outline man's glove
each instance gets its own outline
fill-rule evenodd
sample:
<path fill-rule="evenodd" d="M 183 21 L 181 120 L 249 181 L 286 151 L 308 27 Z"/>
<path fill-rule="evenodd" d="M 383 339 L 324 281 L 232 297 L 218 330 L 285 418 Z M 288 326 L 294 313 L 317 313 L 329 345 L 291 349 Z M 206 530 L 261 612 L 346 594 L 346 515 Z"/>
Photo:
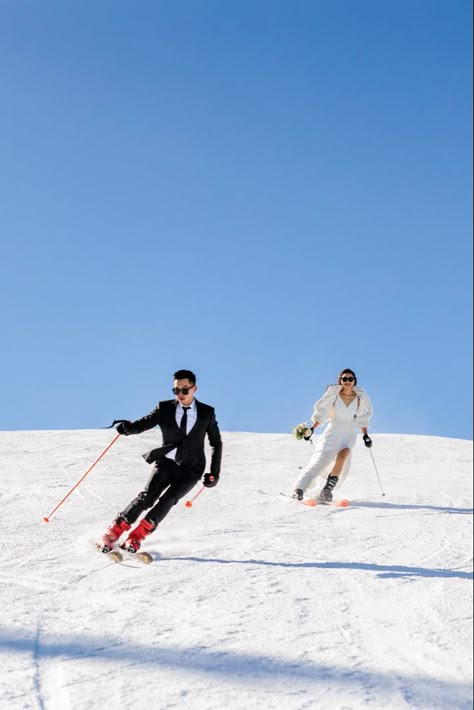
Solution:
<path fill-rule="evenodd" d="M 209 488 L 216 486 L 219 480 L 219 475 L 217 474 L 206 473 L 203 478 L 203 483 L 204 487 Z"/>
<path fill-rule="evenodd" d="M 119 423 L 116 427 L 116 431 L 120 434 L 126 436 L 130 435 L 131 434 L 130 427 L 131 423 L 130 421 L 126 421 L 124 420 Z"/>
<path fill-rule="evenodd" d="M 371 448 L 372 446 L 372 440 L 367 433 L 363 435 L 363 440 L 365 445 L 367 448 Z"/>
<path fill-rule="evenodd" d="M 309 441 L 311 438 L 313 433 L 313 429 L 311 428 L 307 428 L 304 432 L 303 437 L 305 441 Z"/>

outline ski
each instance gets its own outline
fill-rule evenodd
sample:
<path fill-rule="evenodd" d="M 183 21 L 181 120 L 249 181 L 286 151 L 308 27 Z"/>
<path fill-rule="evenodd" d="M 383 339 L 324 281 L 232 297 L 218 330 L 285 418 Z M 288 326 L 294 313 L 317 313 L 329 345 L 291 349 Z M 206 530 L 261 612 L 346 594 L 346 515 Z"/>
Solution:
<path fill-rule="evenodd" d="M 153 557 L 148 553 L 144 551 L 138 551 L 135 553 L 127 552 L 129 551 L 123 549 L 119 550 L 114 548 L 106 552 L 101 549 L 101 546 L 98 542 L 96 545 L 97 550 L 102 554 L 110 558 L 114 563 L 118 563 L 123 562 L 125 556 L 130 559 L 135 559 L 145 564 L 149 564 L 153 562 Z"/>
<path fill-rule="evenodd" d="M 138 551 L 134 553 L 124 550 L 119 554 L 124 554 L 130 559 L 137 559 L 141 562 L 145 564 L 149 564 L 153 562 L 153 556 L 148 553 L 144 551 Z"/>
<path fill-rule="evenodd" d="M 316 498 L 304 498 L 301 500 L 294 498 L 290 495 L 283 493 L 279 494 L 297 503 L 305 505 L 309 507 L 314 507 L 317 505 L 322 505 L 329 506 L 345 508 L 350 506 L 350 501 L 346 499 L 342 499 L 331 501 L 323 501 Z"/>
<path fill-rule="evenodd" d="M 350 501 L 346 499 L 341 499 L 333 501 L 323 501 L 318 499 L 317 502 L 320 505 L 326 505 L 336 507 L 343 507 L 341 508 L 349 507 L 350 503 Z"/>
<path fill-rule="evenodd" d="M 115 549 L 111 549 L 107 551 L 101 550 L 101 544 L 97 543 L 96 548 L 98 552 L 106 556 L 110 559 L 115 563 L 123 562 L 123 557 L 122 553 Z"/>

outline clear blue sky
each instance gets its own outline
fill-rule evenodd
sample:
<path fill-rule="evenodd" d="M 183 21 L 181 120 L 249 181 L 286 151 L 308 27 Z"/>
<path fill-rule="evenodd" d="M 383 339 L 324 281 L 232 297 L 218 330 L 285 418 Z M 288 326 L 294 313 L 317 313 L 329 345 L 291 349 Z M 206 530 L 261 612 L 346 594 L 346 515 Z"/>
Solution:
<path fill-rule="evenodd" d="M 0 5 L 0 87 L 1 393 L 0 430 L 97 428 L 117 418 L 137 418 L 170 396 L 171 374 L 181 366 L 197 371 L 200 400 L 214 405 L 223 431 L 284 432 L 310 416 L 314 402 L 343 367 L 354 368 L 376 407 L 372 431 L 472 438 L 471 282 L 472 182 L 472 12 L 470 0 L 132 0 L 3 0 Z"/>

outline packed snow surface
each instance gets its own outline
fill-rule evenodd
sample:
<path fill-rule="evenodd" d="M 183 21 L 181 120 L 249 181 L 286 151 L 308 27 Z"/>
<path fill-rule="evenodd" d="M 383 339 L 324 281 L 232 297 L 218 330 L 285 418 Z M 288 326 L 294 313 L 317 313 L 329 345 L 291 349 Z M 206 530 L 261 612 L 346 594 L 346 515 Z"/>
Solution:
<path fill-rule="evenodd" d="M 151 470 L 140 455 L 160 442 L 158 430 L 118 440 L 46 524 L 42 522 L 114 438 L 113 430 L 92 431 L 0 432 L 1 501 L 5 524 L 2 553 L 0 709 L 5 710 L 181 709 L 223 710 L 392 709 L 417 708 L 449 710 L 472 708 L 472 445 L 469 441 L 418 436 L 373 434 L 373 452 L 385 497 L 368 451 L 359 439 L 348 479 L 336 496 L 351 499 L 350 508 L 306 507 L 279 494 L 291 492 L 293 480 L 311 455 L 311 444 L 296 440 L 289 434 L 225 433 L 222 477 L 217 488 L 203 491 L 189 509 L 182 499 L 143 546 L 155 559 L 148 567 L 129 556 L 119 565 L 95 550 L 94 543 L 116 515 L 142 488 Z"/>

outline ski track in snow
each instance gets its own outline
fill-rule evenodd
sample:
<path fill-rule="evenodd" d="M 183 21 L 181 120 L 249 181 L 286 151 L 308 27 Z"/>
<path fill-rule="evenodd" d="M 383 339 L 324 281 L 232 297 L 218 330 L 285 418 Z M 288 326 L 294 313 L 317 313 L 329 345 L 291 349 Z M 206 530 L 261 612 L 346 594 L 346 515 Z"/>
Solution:
<path fill-rule="evenodd" d="M 111 431 L 70 431 L 66 432 L 0 432 L 2 451 L 2 501 L 9 533 L 1 543 L 2 586 L 0 708 L 8 710 L 85 710 L 118 707 L 129 710 L 141 705 L 158 710 L 241 710 L 252 705 L 264 710 L 328 710 L 387 709 L 466 710 L 472 706 L 472 442 L 441 438 L 375 434 L 373 451 L 387 496 L 382 497 L 370 457 L 360 441 L 354 452 L 353 469 L 341 491 L 352 503 L 348 509 L 298 506 L 278 494 L 290 490 L 299 469 L 310 455 L 309 445 L 282 434 L 224 434 L 224 466 L 219 486 L 202 494 L 190 510 L 182 500 L 143 547 L 156 558 L 149 567 L 128 556 L 119 565 L 94 550 L 94 543 L 116 514 L 142 487 L 150 470 L 140 456 L 160 438 L 156 431 L 119 440 L 47 524 L 41 523 L 112 439 Z M 21 533 L 14 548 L 11 543 L 14 533 Z"/>

